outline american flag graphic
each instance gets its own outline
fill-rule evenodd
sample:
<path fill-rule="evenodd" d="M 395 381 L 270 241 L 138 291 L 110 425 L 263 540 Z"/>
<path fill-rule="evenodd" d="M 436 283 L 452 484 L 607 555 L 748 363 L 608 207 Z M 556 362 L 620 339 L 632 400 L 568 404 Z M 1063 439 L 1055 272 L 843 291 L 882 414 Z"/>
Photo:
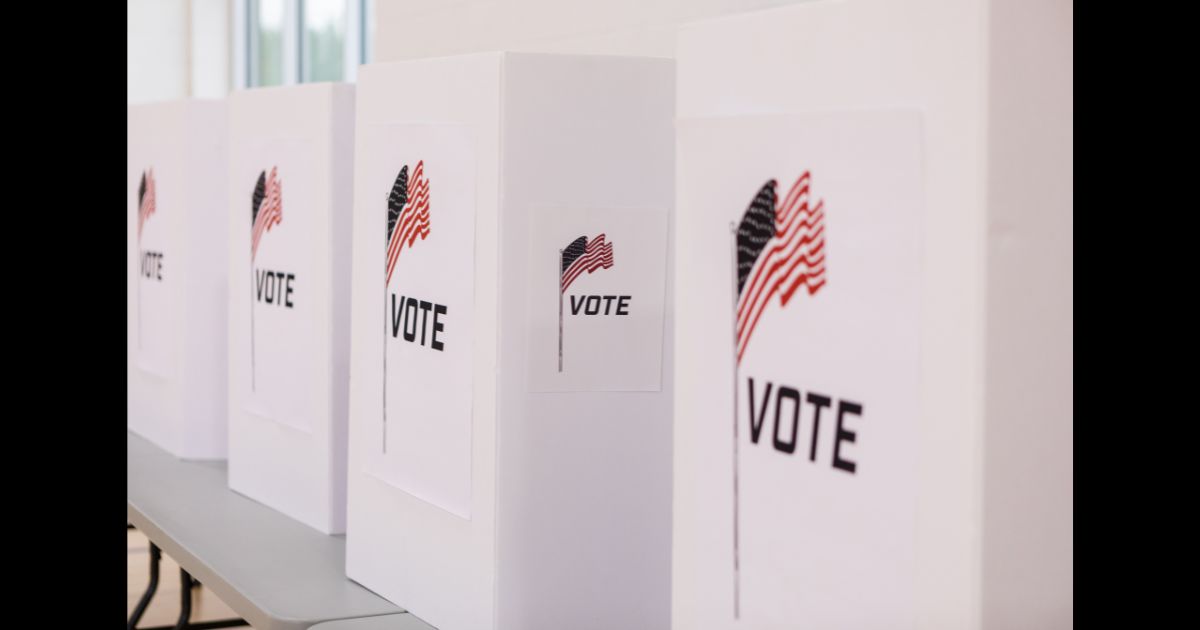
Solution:
<path fill-rule="evenodd" d="M 143 226 L 146 220 L 155 213 L 156 207 L 156 196 L 154 175 L 151 168 L 148 172 L 143 172 L 139 186 L 138 193 L 139 204 L 138 217 L 138 238 L 140 243 Z"/>
<path fill-rule="evenodd" d="M 737 369 L 760 317 L 774 296 L 779 295 L 780 305 L 785 308 L 799 287 L 805 287 L 810 295 L 816 294 L 825 284 L 824 230 L 823 200 L 810 207 L 810 173 L 806 170 L 792 186 L 781 204 L 778 199 L 775 179 L 770 180 L 761 187 L 744 213 L 734 235 L 734 281 L 737 300 L 733 339 L 734 354 L 733 493 L 734 618 L 740 618 L 740 530 L 738 407 Z"/>
<path fill-rule="evenodd" d="M 386 268 L 384 294 L 385 300 L 383 371 L 382 452 L 386 455 L 387 437 L 386 427 L 387 413 L 386 409 L 387 389 L 387 329 L 390 319 L 387 310 L 387 293 L 391 278 L 400 254 L 403 248 L 412 246 L 418 237 L 424 241 L 430 234 L 430 183 L 425 173 L 423 160 L 420 160 L 410 178 L 407 164 L 402 167 L 389 192 L 386 237 Z"/>
<path fill-rule="evenodd" d="M 156 212 L 156 185 L 152 168 L 142 173 L 138 189 L 138 235 L 139 250 L 144 222 Z M 142 314 L 140 292 L 142 273 L 139 272 L 137 286 L 138 312 L 138 347 L 141 348 L 142 340 Z"/>
<path fill-rule="evenodd" d="M 810 173 L 806 171 L 797 179 L 782 202 L 778 203 L 775 179 L 765 183 L 750 204 L 737 227 L 736 241 L 737 289 L 736 357 L 739 364 L 760 317 L 772 298 L 778 295 L 780 306 L 786 307 L 798 289 L 804 286 L 810 295 L 816 294 L 825 284 L 824 227 L 823 200 L 810 207 Z"/>
<path fill-rule="evenodd" d="M 560 281 L 560 292 L 565 292 L 574 281 L 585 272 L 590 274 L 598 269 L 607 269 L 612 267 L 614 263 L 612 243 L 606 242 L 606 236 L 602 233 L 589 241 L 586 236 L 581 236 L 574 240 L 562 251 Z"/>
<path fill-rule="evenodd" d="M 411 247 L 419 236 L 423 241 L 430 233 L 429 208 L 429 181 L 425 174 L 423 161 L 419 161 L 410 179 L 407 165 L 403 166 L 393 185 L 388 201 L 386 275 L 385 286 L 389 284 L 397 261 L 403 247 Z"/>
<path fill-rule="evenodd" d="M 254 260 L 262 236 L 274 226 L 280 223 L 282 218 L 281 195 L 281 184 L 277 174 L 277 167 L 273 167 L 268 175 L 265 170 L 260 174 L 252 196 L 252 261 Z"/>
<path fill-rule="evenodd" d="M 269 176 L 266 171 L 261 171 L 252 195 L 252 224 L 251 261 L 254 262 L 261 237 L 282 221 L 281 186 L 276 167 L 272 167 Z M 256 391 L 256 378 L 254 308 L 253 298 L 251 304 L 251 337 L 252 391 Z M 253 276 L 254 272 L 252 263 L 251 268 L 251 288 L 253 293 L 254 287 Z"/>
<path fill-rule="evenodd" d="M 606 242 L 606 235 L 602 233 L 590 240 L 585 236 L 581 236 L 572 241 L 567 247 L 560 251 L 559 270 L 560 274 L 558 356 L 558 371 L 563 372 L 563 296 L 571 284 L 583 273 L 592 273 L 598 269 L 607 269 L 612 267 L 614 263 L 612 243 Z"/>

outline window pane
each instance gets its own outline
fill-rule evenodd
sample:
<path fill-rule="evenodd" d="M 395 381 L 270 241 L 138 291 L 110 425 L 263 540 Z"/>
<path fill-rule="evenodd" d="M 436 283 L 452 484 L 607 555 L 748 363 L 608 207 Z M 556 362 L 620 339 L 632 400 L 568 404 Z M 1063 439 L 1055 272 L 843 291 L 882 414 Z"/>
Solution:
<path fill-rule="evenodd" d="M 257 40 L 257 78 L 256 85 L 261 86 L 281 85 L 283 81 L 283 28 L 285 8 L 285 0 L 257 0 L 257 31 L 251 35 Z"/>
<path fill-rule="evenodd" d="M 372 61 L 372 52 L 374 44 L 375 8 L 376 0 L 359 0 L 362 2 L 361 41 L 360 63 L 365 64 Z"/>
<path fill-rule="evenodd" d="M 304 0 L 303 5 L 303 82 L 324 81 L 338 81 L 343 79 L 346 38 L 346 30 L 347 0 Z"/>

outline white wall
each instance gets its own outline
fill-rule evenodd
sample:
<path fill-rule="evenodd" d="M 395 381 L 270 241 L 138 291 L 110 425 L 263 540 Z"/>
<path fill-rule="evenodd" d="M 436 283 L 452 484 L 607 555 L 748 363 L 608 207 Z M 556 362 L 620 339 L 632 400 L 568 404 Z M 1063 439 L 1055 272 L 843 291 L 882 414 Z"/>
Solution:
<path fill-rule="evenodd" d="M 187 97 L 189 88 L 188 57 L 188 0 L 127 0 L 127 102 L 131 104 Z"/>
<path fill-rule="evenodd" d="M 176 99 L 190 97 L 218 98 L 227 95 L 231 85 L 230 32 L 232 0 L 127 0 L 127 103 L 132 104 Z"/>
<path fill-rule="evenodd" d="M 491 50 L 634 55 L 674 57 L 676 26 L 688 21 L 812 0 L 374 0 L 375 26 L 370 42 L 372 61 L 386 61 Z M 244 0 L 128 0 L 128 104 L 192 97 L 216 98 L 225 96 L 239 78 L 231 50 Z"/>
<path fill-rule="evenodd" d="M 376 35 L 373 40 L 372 61 L 387 61 L 492 50 L 594 54 L 617 54 L 674 57 L 676 27 L 682 22 L 800 2 L 805 0 L 376 0 Z"/>
<path fill-rule="evenodd" d="M 231 85 L 230 64 L 231 42 L 230 33 L 231 0 L 190 0 L 190 14 L 191 44 L 190 49 L 191 89 L 190 96 L 204 98 L 220 98 L 228 94 Z"/>

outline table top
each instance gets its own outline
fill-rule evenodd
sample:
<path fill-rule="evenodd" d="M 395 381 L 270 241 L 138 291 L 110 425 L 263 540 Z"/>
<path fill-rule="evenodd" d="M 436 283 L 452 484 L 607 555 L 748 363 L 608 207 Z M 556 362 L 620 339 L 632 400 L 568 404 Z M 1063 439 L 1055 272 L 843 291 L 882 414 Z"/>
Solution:
<path fill-rule="evenodd" d="M 257 630 L 304 630 L 324 621 L 397 614 L 405 611 L 345 577 L 345 537 L 326 535 L 229 489 L 225 462 L 182 461 L 132 433 L 127 434 L 127 520 Z M 431 630 L 424 625 L 390 625 L 377 627 Z"/>
<path fill-rule="evenodd" d="M 432 627 L 410 614 L 389 615 L 331 621 L 322 623 L 312 626 L 311 630 L 434 630 Z"/>

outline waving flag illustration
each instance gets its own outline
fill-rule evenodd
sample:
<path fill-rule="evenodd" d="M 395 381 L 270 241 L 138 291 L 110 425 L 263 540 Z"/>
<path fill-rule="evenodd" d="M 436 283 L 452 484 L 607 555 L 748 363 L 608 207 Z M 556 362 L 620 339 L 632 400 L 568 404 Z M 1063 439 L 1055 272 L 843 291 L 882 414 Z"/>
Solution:
<path fill-rule="evenodd" d="M 572 241 L 565 249 L 560 250 L 559 283 L 559 354 L 558 371 L 563 372 L 563 296 L 571 284 L 583 273 L 592 273 L 597 270 L 611 268 L 614 264 L 612 243 L 606 242 L 606 235 L 602 233 L 590 240 L 585 236 L 581 236 Z"/>
<path fill-rule="evenodd" d="M 251 304 L 251 334 L 252 392 L 256 389 L 255 347 L 254 336 L 254 315 L 255 271 L 253 265 L 261 239 L 274 226 L 282 222 L 282 199 L 281 186 L 276 167 L 272 167 L 269 176 L 265 170 L 261 172 L 252 194 L 252 227 L 251 250 L 252 297 Z"/>
<path fill-rule="evenodd" d="M 152 168 L 142 173 L 138 190 L 138 244 L 140 248 L 143 226 L 147 219 L 156 212 L 156 200 L 155 181 Z M 140 291 L 142 274 L 139 269 L 137 286 L 138 312 L 138 347 L 141 348 L 141 306 Z"/>
<path fill-rule="evenodd" d="M 804 287 L 810 295 L 816 294 L 825 284 L 824 231 L 823 200 L 810 207 L 810 174 L 806 171 L 794 184 L 782 203 L 776 204 L 775 179 L 763 185 L 745 212 L 736 234 L 737 296 L 736 354 L 739 364 L 762 313 L 777 294 L 781 308 L 787 306 L 799 288 Z"/>
<path fill-rule="evenodd" d="M 143 226 L 146 220 L 155 213 L 156 207 L 156 196 L 154 175 L 151 168 L 148 172 L 143 172 L 139 186 L 138 199 L 139 199 L 138 222 L 138 238 L 140 243 Z"/>
<path fill-rule="evenodd" d="M 385 285 L 389 284 L 397 261 L 403 248 L 412 246 L 418 237 L 423 240 L 429 235 L 430 226 L 429 217 L 429 179 L 425 176 L 423 161 L 419 161 L 410 180 L 407 165 L 402 168 L 394 183 L 388 199 L 387 244 L 387 261 Z"/>
<path fill-rule="evenodd" d="M 268 175 L 264 170 L 260 175 L 252 196 L 252 238 L 251 251 L 253 260 L 256 254 L 261 238 L 282 220 L 281 193 L 281 185 L 277 173 L 277 168 L 273 167 Z"/>
<path fill-rule="evenodd" d="M 425 240 L 430 235 L 430 184 L 425 172 L 423 160 L 417 164 L 410 179 L 407 165 L 402 166 L 388 197 L 388 207 L 386 228 L 385 279 L 384 291 L 385 299 L 383 370 L 383 452 L 386 453 L 386 438 L 387 348 L 386 344 L 389 321 L 387 290 L 401 251 L 406 247 L 411 248 L 417 239 Z"/>
<path fill-rule="evenodd" d="M 590 274 L 598 269 L 607 269 L 613 267 L 613 251 L 611 243 L 607 243 L 605 234 L 600 234 L 589 241 L 586 236 L 581 236 L 573 241 L 563 250 L 561 259 L 560 292 L 565 292 L 574 281 L 585 272 Z"/>
<path fill-rule="evenodd" d="M 763 184 L 744 213 L 740 223 L 731 227 L 733 238 L 734 329 L 732 342 L 734 358 L 733 502 L 734 506 L 733 546 L 734 564 L 734 618 L 740 617 L 740 574 L 737 392 L 738 368 L 760 317 L 777 295 L 780 307 L 786 307 L 801 287 L 814 296 L 825 284 L 825 237 L 823 200 L 810 207 L 810 173 L 806 170 L 795 182 L 782 202 L 778 201 L 774 178 Z"/>

